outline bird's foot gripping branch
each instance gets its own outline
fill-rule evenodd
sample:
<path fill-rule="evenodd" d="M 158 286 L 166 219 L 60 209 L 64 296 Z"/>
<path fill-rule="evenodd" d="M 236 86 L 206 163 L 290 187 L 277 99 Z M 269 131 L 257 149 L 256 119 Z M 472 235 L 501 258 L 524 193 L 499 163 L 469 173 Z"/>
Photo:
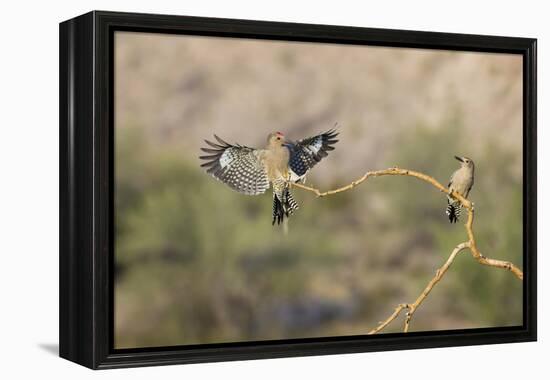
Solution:
<path fill-rule="evenodd" d="M 414 314 L 428 296 L 437 283 L 441 280 L 459 253 L 467 249 L 469 250 L 472 256 L 478 263 L 497 268 L 508 270 L 520 280 L 523 280 L 523 272 L 511 262 L 488 258 L 481 253 L 477 247 L 473 229 L 474 217 L 474 207 L 473 203 L 458 193 L 445 187 L 439 182 L 432 177 L 416 171 L 393 167 L 388 169 L 375 171 L 370 171 L 348 185 L 332 190 L 322 192 L 315 188 L 298 183 L 291 183 L 291 186 L 296 187 L 314 193 L 319 197 L 323 197 L 339 193 L 350 190 L 364 182 L 371 177 L 390 176 L 406 176 L 413 177 L 428 183 L 440 191 L 457 201 L 467 210 L 468 216 L 466 223 L 464 225 L 468 237 L 468 241 L 458 244 L 452 251 L 445 263 L 437 270 L 435 275 L 429 282 L 422 292 L 413 303 L 402 303 L 397 306 L 389 317 L 379 323 L 377 327 L 369 331 L 369 334 L 375 334 L 381 331 L 390 324 L 406 309 L 403 331 L 408 332 L 411 321 Z"/>

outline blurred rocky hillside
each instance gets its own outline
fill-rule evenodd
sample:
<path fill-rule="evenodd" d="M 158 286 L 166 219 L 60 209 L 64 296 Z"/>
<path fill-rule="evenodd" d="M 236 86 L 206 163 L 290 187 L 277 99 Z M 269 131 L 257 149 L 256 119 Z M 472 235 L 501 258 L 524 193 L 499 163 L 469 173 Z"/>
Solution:
<path fill-rule="evenodd" d="M 271 195 L 249 197 L 235 193 L 200 170 L 199 147 L 214 133 L 230 141 L 261 148 L 270 131 L 281 131 L 294 140 L 329 129 L 337 122 L 341 135 L 335 150 L 312 171 L 307 182 L 323 189 L 348 183 L 368 170 L 397 166 L 423 171 L 444 183 L 458 166 L 452 155 L 467 155 L 476 162 L 476 181 L 471 197 L 476 204 L 476 229 L 481 250 L 488 256 L 522 263 L 522 174 L 522 66 L 521 56 L 391 48 L 280 42 L 117 32 L 115 63 L 116 183 L 116 347 L 150 346 L 317 336 L 363 334 L 388 315 L 397 303 L 413 301 L 456 244 L 466 239 L 463 228 L 446 221 L 444 195 L 411 178 L 377 178 L 350 192 L 321 200 L 295 189 L 301 208 L 291 220 L 289 236 L 270 225 Z M 415 316 L 413 330 L 468 328 L 522 324 L 522 285 L 507 272 L 480 266 L 464 253 Z"/>

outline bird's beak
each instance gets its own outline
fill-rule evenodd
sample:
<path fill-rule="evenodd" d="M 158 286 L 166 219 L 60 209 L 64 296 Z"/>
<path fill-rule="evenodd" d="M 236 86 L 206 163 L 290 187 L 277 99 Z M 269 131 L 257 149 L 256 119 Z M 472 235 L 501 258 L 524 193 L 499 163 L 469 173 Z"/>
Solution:
<path fill-rule="evenodd" d="M 464 162 L 462 157 L 456 156 L 454 156 L 456 160 L 461 161 L 459 162 Z"/>

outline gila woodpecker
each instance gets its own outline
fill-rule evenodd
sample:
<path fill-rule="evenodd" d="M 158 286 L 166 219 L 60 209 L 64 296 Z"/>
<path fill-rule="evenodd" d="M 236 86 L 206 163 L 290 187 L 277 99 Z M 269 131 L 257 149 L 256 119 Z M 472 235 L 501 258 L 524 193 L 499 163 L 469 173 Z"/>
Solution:
<path fill-rule="evenodd" d="M 323 158 L 327 156 L 329 151 L 334 150 L 334 144 L 339 141 L 335 139 L 338 134 L 334 129 L 321 134 L 293 142 L 286 139 L 282 132 L 276 132 L 268 135 L 266 148 L 262 149 L 257 149 L 237 144 L 229 144 L 214 134 L 217 143 L 205 140 L 210 147 L 200 149 L 208 155 L 198 157 L 205 161 L 201 166 L 207 168 L 207 172 L 236 191 L 250 195 L 263 194 L 272 184 L 273 190 L 273 205 L 272 224 L 280 224 L 286 215 L 287 219 L 298 207 L 290 191 L 289 182 L 303 182 L 308 171 L 312 168 Z"/>
<path fill-rule="evenodd" d="M 449 191 L 454 191 L 456 192 L 465 198 L 467 198 L 470 191 L 474 183 L 474 162 L 470 159 L 466 157 L 461 157 L 455 156 L 456 159 L 461 162 L 459 169 L 452 174 L 448 187 Z M 462 206 L 460 202 L 448 195 L 447 197 L 448 201 L 448 205 L 446 209 L 446 214 L 448 215 L 450 223 L 456 223 L 459 219 Z"/>

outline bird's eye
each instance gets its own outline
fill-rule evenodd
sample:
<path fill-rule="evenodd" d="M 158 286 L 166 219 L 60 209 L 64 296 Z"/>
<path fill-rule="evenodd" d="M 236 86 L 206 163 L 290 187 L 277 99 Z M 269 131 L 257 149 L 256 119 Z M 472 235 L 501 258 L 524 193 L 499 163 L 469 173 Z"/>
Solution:
<path fill-rule="evenodd" d="M 281 140 L 281 138 L 279 137 L 277 137 L 277 140 Z"/>

